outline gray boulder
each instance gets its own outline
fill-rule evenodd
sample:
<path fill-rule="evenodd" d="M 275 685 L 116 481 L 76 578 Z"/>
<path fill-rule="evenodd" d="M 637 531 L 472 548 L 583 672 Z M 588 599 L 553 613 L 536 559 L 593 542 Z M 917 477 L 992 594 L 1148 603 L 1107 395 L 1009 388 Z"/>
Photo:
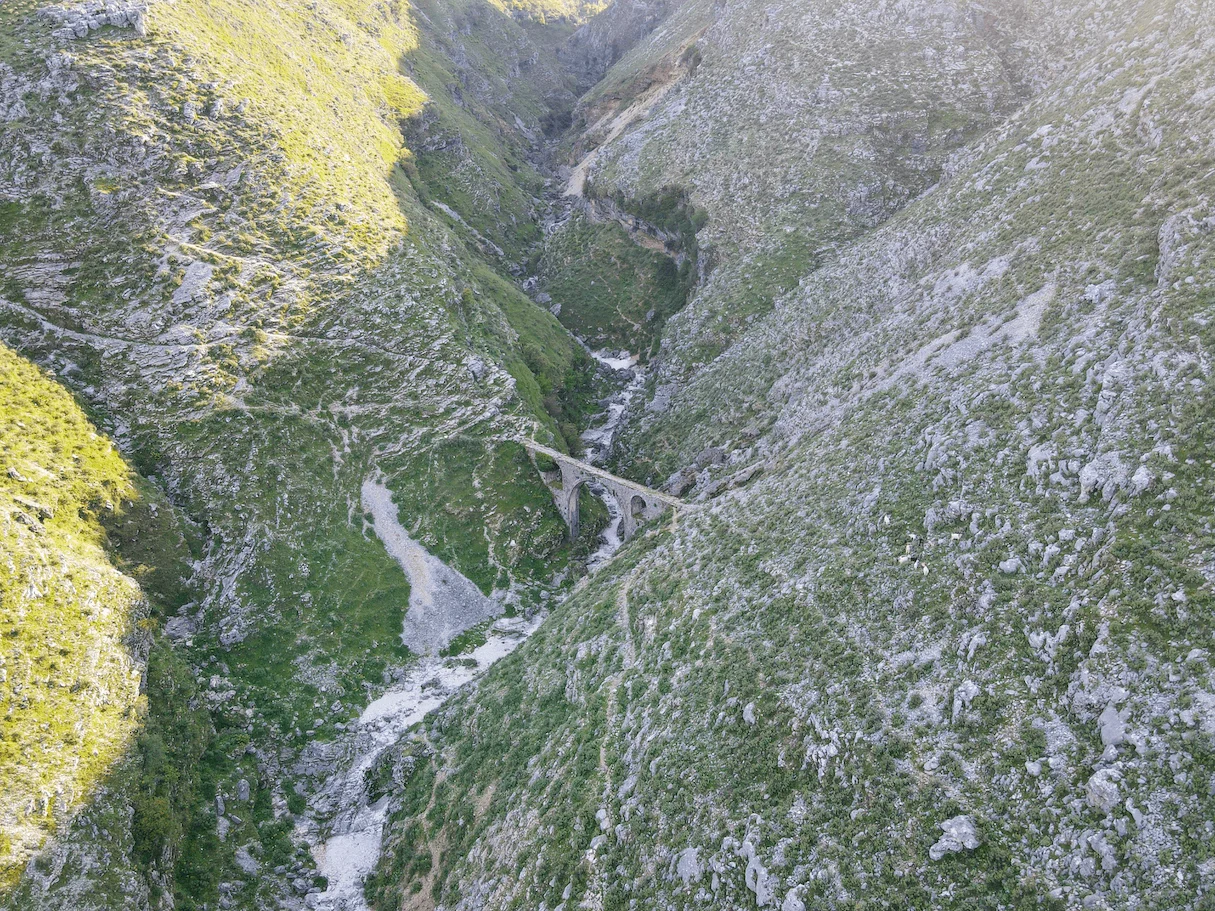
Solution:
<path fill-rule="evenodd" d="M 974 850 L 979 846 L 980 840 L 973 820 L 968 815 L 961 815 L 950 819 L 940 824 L 943 835 L 930 849 L 929 856 L 934 861 L 938 861 L 950 854 L 958 853 L 964 850 Z"/>
<path fill-rule="evenodd" d="M 699 856 L 699 848 L 688 848 L 678 854 L 675 859 L 674 866 L 675 875 L 682 881 L 685 886 L 699 881 L 703 878 L 704 868 Z"/>
<path fill-rule="evenodd" d="M 1098 718 L 1098 723 L 1102 742 L 1105 747 L 1116 747 L 1122 745 L 1125 741 L 1125 722 L 1130 712 L 1126 711 L 1120 712 L 1111 701 Z"/>
<path fill-rule="evenodd" d="M 1086 786 L 1086 799 L 1089 805 L 1104 812 L 1110 812 L 1119 800 L 1121 775 L 1114 769 L 1103 769 L 1094 774 L 1089 780 Z"/>

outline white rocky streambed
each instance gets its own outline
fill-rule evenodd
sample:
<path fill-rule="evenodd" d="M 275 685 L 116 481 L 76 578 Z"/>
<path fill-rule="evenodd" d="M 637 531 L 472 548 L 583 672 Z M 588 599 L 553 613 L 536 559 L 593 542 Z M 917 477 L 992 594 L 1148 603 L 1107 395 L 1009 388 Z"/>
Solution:
<path fill-rule="evenodd" d="M 601 464 L 610 454 L 624 418 L 635 396 L 644 389 L 647 374 L 639 364 L 638 357 L 627 352 L 611 353 L 590 351 L 591 356 L 604 368 L 615 375 L 628 377 L 627 384 L 607 400 L 606 409 L 599 417 L 603 422 L 588 429 L 582 435 L 585 453 L 584 458 L 593 464 Z"/>
<path fill-rule="evenodd" d="M 644 389 L 646 378 L 645 370 L 639 366 L 639 358 L 626 352 L 590 351 L 591 356 L 603 367 L 612 372 L 629 376 L 627 384 L 607 401 L 607 408 L 600 416 L 602 423 L 587 430 L 582 435 L 584 457 L 590 464 L 602 464 L 610 455 L 625 416 L 636 395 Z M 592 573 L 610 561 L 623 542 L 620 536 L 620 528 L 623 517 L 614 497 L 608 496 L 598 484 L 590 483 L 588 489 L 603 501 L 609 513 L 609 524 L 601 536 L 599 546 L 589 557 L 587 566 Z"/>
<path fill-rule="evenodd" d="M 308 905 L 321 911 L 366 911 L 362 884 L 366 875 L 374 869 L 381 852 L 383 829 L 389 810 L 387 797 L 369 804 L 364 775 L 401 736 L 463 687 L 517 647 L 538 627 L 543 617 L 496 619 L 485 643 L 469 654 L 444 659 L 437 654 L 458 633 L 503 613 L 500 603 L 484 596 L 472 582 L 425 551 L 399 523 L 389 490 L 377 481 L 367 481 L 362 490 L 363 507 L 374 516 L 376 533 L 410 578 L 411 594 L 403 638 L 413 650 L 430 654 L 413 667 L 406 678 L 368 706 L 350 730 L 344 743 L 317 747 L 311 761 L 323 762 L 341 755 L 343 771 L 330 777 L 312 802 L 313 810 L 330 824 L 301 830 L 299 835 L 310 843 L 319 871 L 329 880 L 325 892 L 309 894 Z"/>
<path fill-rule="evenodd" d="M 502 617 L 504 603 L 483 594 L 473 582 L 426 551 L 401 525 L 389 489 L 378 479 L 368 479 L 361 490 L 362 508 L 372 515 L 376 534 L 410 579 L 410 602 L 402 634 L 403 643 L 422 657 L 403 680 L 369 705 L 339 744 L 315 744 L 305 754 L 305 764 L 328 764 L 345 770 L 331 776 L 310 802 L 315 815 L 328 824 L 303 824 L 298 835 L 310 844 L 319 872 L 327 878 L 327 889 L 307 896 L 307 905 L 320 911 L 367 911 L 362 882 L 378 863 L 390 799 L 369 802 L 365 774 L 412 727 L 521 644 L 542 623 L 542 615 L 529 620 Z M 610 401 L 602 424 L 584 435 L 588 459 L 602 458 L 609 453 L 624 414 L 636 392 L 645 384 L 635 357 L 595 354 L 596 360 L 613 371 L 634 371 L 628 386 Z M 613 518 L 589 564 L 592 571 L 610 560 L 622 543 L 618 532 L 621 516 L 613 498 L 604 497 Z M 461 632 L 493 619 L 486 643 L 467 654 L 445 658 L 439 654 Z"/>

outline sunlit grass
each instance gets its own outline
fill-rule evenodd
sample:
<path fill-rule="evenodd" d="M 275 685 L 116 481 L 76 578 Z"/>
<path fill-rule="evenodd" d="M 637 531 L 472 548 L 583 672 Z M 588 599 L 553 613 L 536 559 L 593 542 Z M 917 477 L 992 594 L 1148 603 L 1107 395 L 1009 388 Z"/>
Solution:
<path fill-rule="evenodd" d="M 103 522 L 137 495 L 128 468 L 108 440 L 98 435 L 74 399 L 39 370 L 0 345 L 0 603 L 0 841 L 0 889 L 13 884 L 25 859 L 89 792 L 127 746 L 139 720 L 141 670 L 131 653 L 146 611 L 139 584 L 113 567 L 106 553 Z"/>
<path fill-rule="evenodd" d="M 402 154 L 401 120 L 419 112 L 427 99 L 422 90 L 398 70 L 401 59 L 418 47 L 419 37 L 404 3 L 377 4 L 348 0 L 303 5 L 274 1 L 252 11 L 247 3 L 218 0 L 214 2 L 186 2 L 153 6 L 149 23 L 150 35 L 164 53 L 205 54 L 207 84 L 222 80 L 210 95 L 196 86 L 179 84 L 175 89 L 181 105 L 194 102 L 205 125 L 206 107 L 221 98 L 227 112 L 243 105 L 239 115 L 256 129 L 267 133 L 268 145 L 282 155 L 285 186 L 294 207 L 316 218 L 326 218 L 340 241 L 370 248 L 380 255 L 406 228 L 405 219 L 386 176 Z"/>

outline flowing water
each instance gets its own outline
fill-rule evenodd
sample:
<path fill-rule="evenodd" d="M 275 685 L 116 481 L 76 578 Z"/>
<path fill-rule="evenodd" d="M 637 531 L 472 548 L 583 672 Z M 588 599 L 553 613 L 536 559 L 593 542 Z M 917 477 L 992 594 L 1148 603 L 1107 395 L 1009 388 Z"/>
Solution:
<path fill-rule="evenodd" d="M 592 357 L 607 370 L 617 374 L 628 371 L 630 375 L 626 385 L 608 399 L 607 409 L 599 416 L 601 423 L 585 431 L 582 436 L 585 451 L 584 459 L 592 464 L 602 464 L 610 454 L 626 414 L 634 399 L 644 388 L 646 377 L 644 370 L 639 365 L 637 357 L 626 352 L 615 353 L 607 352 L 591 352 Z"/>
<path fill-rule="evenodd" d="M 591 351 L 592 357 L 605 368 L 617 374 L 627 370 L 631 374 L 625 386 L 609 398 L 606 410 L 600 415 L 601 423 L 583 432 L 584 459 L 591 464 L 603 464 L 610 455 L 625 417 L 633 401 L 644 388 L 646 376 L 637 356 L 624 352 Z M 605 495 L 603 489 L 592 483 L 587 488 L 603 501 L 610 515 L 609 525 L 600 538 L 600 545 L 589 557 L 587 567 L 592 573 L 610 561 L 623 542 L 620 536 L 620 528 L 623 517 L 614 498 Z"/>

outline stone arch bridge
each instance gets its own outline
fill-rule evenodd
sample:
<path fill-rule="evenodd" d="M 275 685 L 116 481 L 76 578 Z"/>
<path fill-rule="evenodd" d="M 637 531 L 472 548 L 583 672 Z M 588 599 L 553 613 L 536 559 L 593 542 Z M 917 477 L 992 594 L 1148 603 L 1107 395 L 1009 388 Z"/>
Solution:
<path fill-rule="evenodd" d="M 578 500 L 581 488 L 591 480 L 601 484 L 615 500 L 623 517 L 622 541 L 631 538 L 641 523 L 658 518 L 669 509 L 677 510 L 685 505 L 680 499 L 619 477 L 553 449 L 529 440 L 520 440 L 521 445 L 534 455 L 544 455 L 557 463 L 561 472 L 562 490 L 554 492 L 560 512 L 570 528 L 571 537 L 576 538 L 579 532 Z"/>

